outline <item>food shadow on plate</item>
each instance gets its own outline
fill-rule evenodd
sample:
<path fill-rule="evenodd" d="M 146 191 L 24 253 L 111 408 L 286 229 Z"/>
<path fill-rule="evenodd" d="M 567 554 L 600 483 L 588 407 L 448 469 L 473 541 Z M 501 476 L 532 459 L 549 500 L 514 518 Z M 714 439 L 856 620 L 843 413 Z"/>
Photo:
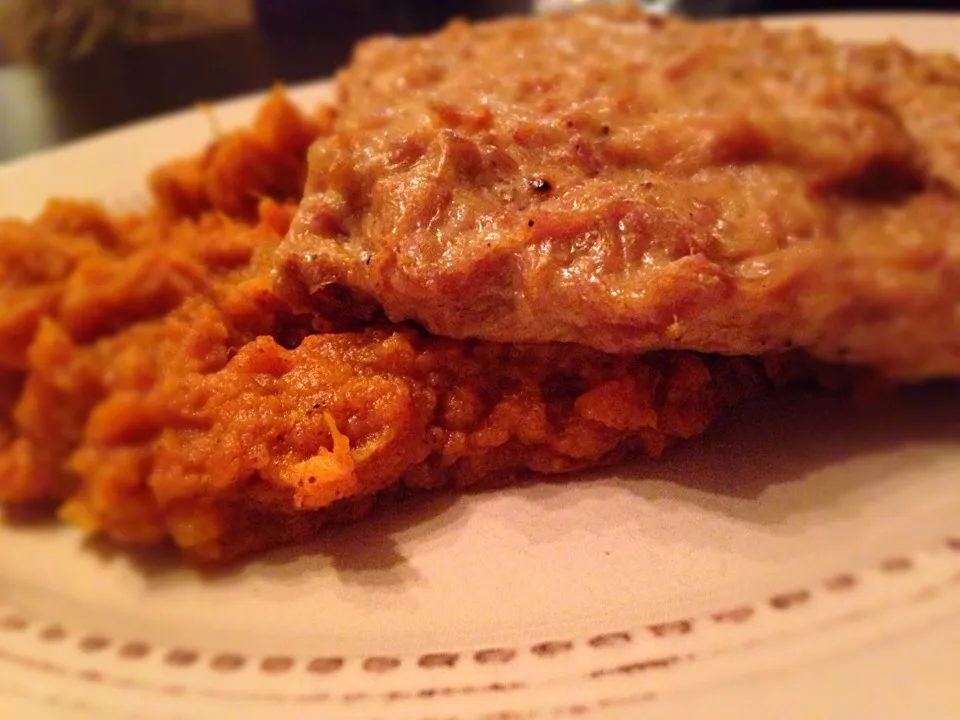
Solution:
<path fill-rule="evenodd" d="M 529 478 L 489 484 L 460 494 L 450 492 L 416 495 L 391 503 L 358 522 L 324 527 L 314 542 L 272 550 L 222 567 L 196 569 L 198 576 L 207 582 L 226 583 L 256 576 L 288 583 L 306 582 L 313 573 L 334 571 L 342 583 L 374 588 L 416 584 L 421 576 L 403 552 L 401 538 L 415 537 L 419 548 L 441 543 L 466 522 L 477 508 L 470 498 L 506 490 L 543 515 L 587 500 L 577 487 L 583 483 L 605 483 L 611 492 L 625 493 L 648 502 L 694 504 L 708 512 L 777 530 L 790 518 L 836 504 L 866 486 L 883 483 L 883 476 L 855 473 L 841 482 L 820 483 L 815 492 L 791 493 L 788 498 L 771 501 L 766 496 L 771 489 L 798 484 L 813 474 L 867 456 L 886 454 L 882 467 L 895 473 L 900 449 L 932 443 L 960 442 L 960 385 L 935 385 L 906 391 L 873 401 L 857 402 L 812 394 L 789 394 L 734 410 L 702 438 L 672 448 L 666 456 L 567 476 Z M 140 572 L 154 579 L 184 571 L 183 562 L 174 551 L 134 552 L 94 538 L 86 544 L 107 562 L 128 561 Z M 562 532 L 575 532 L 566 513 Z"/>
<path fill-rule="evenodd" d="M 333 524 L 323 527 L 314 541 L 270 550 L 220 566 L 188 566 L 172 545 L 155 548 L 139 549 L 121 546 L 104 538 L 87 537 L 83 541 L 85 551 L 95 553 L 102 563 L 124 563 L 156 585 L 181 582 L 186 575 L 211 583 L 241 582 L 252 575 L 271 580 L 282 580 L 287 584 L 307 583 L 315 573 L 334 572 L 343 584 L 371 587 L 407 586 L 418 582 L 420 575 L 401 550 L 396 537 L 414 529 L 420 543 L 442 538 L 465 518 L 466 507 L 458 502 L 459 498 L 450 492 L 414 496 L 376 511 L 367 519 L 347 524 Z"/>
<path fill-rule="evenodd" d="M 368 517 L 356 522 L 329 525 L 321 529 L 316 540 L 303 544 L 288 546 L 264 552 L 250 558 L 219 567 L 201 568 L 199 572 L 205 581 L 220 582 L 239 580 L 251 575 L 269 579 L 309 583 L 311 573 L 334 571 L 342 584 L 372 587 L 408 586 L 421 581 L 421 575 L 401 549 L 400 536 L 414 531 L 421 547 L 430 542 L 439 542 L 466 519 L 466 507 L 452 493 L 434 493 L 410 497 L 377 509 Z"/>
<path fill-rule="evenodd" d="M 701 437 L 672 448 L 664 457 L 655 460 L 643 459 L 612 468 L 532 484 L 525 495 L 542 513 L 577 502 L 572 483 L 589 482 L 608 483 L 614 490 L 639 497 L 648 502 L 694 504 L 704 511 L 772 529 L 785 528 L 789 519 L 833 506 L 859 491 L 880 487 L 885 480 L 936 456 L 935 444 L 960 444 L 960 384 L 943 383 L 908 389 L 870 400 L 858 401 L 809 393 L 791 393 L 734 409 Z M 831 482 L 804 483 L 820 473 L 830 473 Z M 795 490 L 773 497 L 775 490 Z M 856 472 L 841 472 L 856 463 Z"/>

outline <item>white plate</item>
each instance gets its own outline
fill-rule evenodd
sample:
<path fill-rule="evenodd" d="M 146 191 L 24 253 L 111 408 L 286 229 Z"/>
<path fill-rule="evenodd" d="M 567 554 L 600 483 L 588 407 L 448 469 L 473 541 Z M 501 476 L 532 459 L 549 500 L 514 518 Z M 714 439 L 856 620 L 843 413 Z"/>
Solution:
<path fill-rule="evenodd" d="M 615 718 L 960 718 L 960 505 L 956 469 L 960 464 L 960 393 L 941 390 L 921 392 L 876 408 L 814 398 L 746 409 L 717 427 L 702 444 L 674 452 L 670 458 L 575 482 L 533 485 L 483 494 L 415 501 L 356 526 L 329 530 L 313 547 L 282 550 L 221 573 L 201 574 L 169 562 L 145 563 L 84 543 L 76 530 L 58 527 L 0 528 L 0 717 L 7 718 L 388 718 L 545 718 L 584 715 Z M 142 201 L 141 179 L 152 164 L 197 149 L 211 136 L 207 118 L 192 110 L 125 129 L 0 167 L 0 215 L 32 215 L 50 194 L 90 196 L 121 204 Z M 919 47 L 956 48 L 960 22 L 953 16 L 817 18 L 824 31 L 861 40 L 896 35 Z M 247 121 L 259 98 L 247 98 L 215 106 L 220 123 L 227 127 Z M 312 103 L 327 91 L 319 84 L 296 89 L 296 98 Z"/>

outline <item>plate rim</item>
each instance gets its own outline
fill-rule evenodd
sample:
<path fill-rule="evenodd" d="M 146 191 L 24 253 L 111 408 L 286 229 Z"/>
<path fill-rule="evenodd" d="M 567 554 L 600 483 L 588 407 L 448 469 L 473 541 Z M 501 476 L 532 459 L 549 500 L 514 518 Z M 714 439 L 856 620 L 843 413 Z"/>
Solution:
<path fill-rule="evenodd" d="M 92 151 L 104 144 L 115 142 L 118 137 L 138 134 L 147 129 L 196 116 L 198 109 L 194 107 L 174 110 L 101 131 L 70 142 L 15 158 L 0 165 L 0 181 L 8 174 L 14 175 L 24 166 L 57 161 L 64 155 L 84 150 Z M 829 24 L 861 21 L 866 17 L 878 22 L 927 24 L 942 21 L 944 16 L 960 22 L 960 13 L 907 12 L 903 13 L 833 13 L 766 16 L 756 18 L 775 27 L 802 24 L 820 25 L 824 20 Z M 756 600 L 757 605 L 765 604 L 764 610 L 786 610 L 808 606 L 814 596 L 810 590 L 786 590 L 778 595 Z M 879 558 L 877 567 L 848 573 L 854 577 L 865 572 L 878 572 L 891 579 L 907 577 L 918 558 L 904 557 Z M 86 639 L 88 651 L 80 648 L 88 657 L 101 658 L 100 652 L 118 650 L 123 646 L 109 638 L 107 646 L 101 647 L 99 641 L 91 642 L 80 633 L 73 635 L 64 627 L 65 635 L 59 640 L 83 643 Z M 266 89 L 227 98 L 208 104 L 212 110 L 253 105 L 265 97 Z M 15 614 L 0 607 L 0 638 L 36 628 L 32 620 L 21 618 L 27 622 L 21 628 Z M 330 90 L 332 81 L 327 78 L 290 85 L 287 90 L 294 99 L 313 93 L 321 94 Z M 688 620 L 665 621 L 662 635 L 649 628 L 645 629 L 659 637 L 678 644 L 691 631 L 683 629 Z M 625 632 L 603 633 L 611 638 L 593 645 L 590 641 L 597 638 L 580 639 L 575 643 L 598 649 L 607 649 L 616 646 L 607 644 L 612 637 L 637 631 L 631 628 Z M 569 641 L 560 641 L 561 647 L 554 646 L 538 655 L 532 647 L 525 649 L 539 658 L 553 658 L 568 651 L 564 649 Z M 819 587 L 815 594 L 846 592 L 857 585 L 847 586 L 848 578 L 832 588 Z M 941 542 L 948 552 L 960 552 L 960 539 L 950 536 Z M 264 673 L 284 673 L 289 670 L 278 670 L 276 665 L 264 666 L 262 662 L 271 658 L 252 658 Z M 189 660 L 184 667 L 213 661 L 214 651 L 206 655 Z M 379 674 L 393 672 L 395 666 L 366 671 Z M 0 639 L 0 662 L 4 659 L 4 647 Z M 92 675 L 88 682 L 102 682 L 103 678 L 95 679 Z M 40 619 L 38 623 L 46 627 L 50 622 Z M 5 694 L 0 689 L 0 709 Z M 728 617 L 724 622 L 741 622 Z M 537 644 L 545 646 L 554 641 L 545 641 Z M 647 698 L 641 698 L 636 702 L 646 702 Z M 228 651 L 216 651 L 223 656 Z"/>

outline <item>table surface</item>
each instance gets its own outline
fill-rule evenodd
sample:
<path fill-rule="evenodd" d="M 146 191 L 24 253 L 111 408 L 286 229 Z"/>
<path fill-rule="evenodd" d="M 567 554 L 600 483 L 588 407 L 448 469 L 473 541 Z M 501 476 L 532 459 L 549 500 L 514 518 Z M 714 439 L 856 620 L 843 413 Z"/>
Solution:
<path fill-rule="evenodd" d="M 0 67 L 0 162 L 12 159 L 111 127 L 166 112 L 269 87 L 276 81 L 291 83 L 326 77 L 347 59 L 356 38 L 379 32 L 411 33 L 425 31 L 441 25 L 452 12 L 473 17 L 520 11 L 530 6 L 529 0 L 488 0 L 484 3 L 437 0 L 430 2 L 369 2 L 339 5 L 328 23 L 313 23 L 306 27 L 245 28 L 160 44 L 110 48 L 50 70 L 13 65 Z M 778 9 L 795 10 L 797 3 L 779 3 Z"/>

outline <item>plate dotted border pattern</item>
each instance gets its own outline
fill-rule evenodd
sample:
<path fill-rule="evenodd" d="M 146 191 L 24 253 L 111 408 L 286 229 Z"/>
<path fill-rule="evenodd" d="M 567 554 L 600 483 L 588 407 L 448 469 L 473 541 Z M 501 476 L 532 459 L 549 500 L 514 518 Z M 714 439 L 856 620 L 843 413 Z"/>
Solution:
<path fill-rule="evenodd" d="M 759 601 L 722 608 L 696 617 L 669 619 L 629 629 L 602 632 L 575 639 L 541 639 L 522 646 L 495 646 L 431 652 L 413 656 L 390 652 L 355 657 L 321 654 L 310 656 L 244 654 L 230 650 L 154 645 L 135 639 L 88 633 L 47 618 L 35 618 L 17 608 L 0 604 L 0 665 L 48 678 L 65 678 L 118 691 L 146 694 L 172 710 L 183 697 L 269 706 L 378 707 L 412 701 L 434 701 L 491 696 L 490 705 L 499 705 L 510 696 L 571 679 L 596 682 L 614 678 L 644 678 L 629 694 L 601 695 L 601 699 L 540 710 L 503 710 L 482 717 L 507 720 L 578 715 L 613 706 L 653 701 L 676 683 L 664 684 L 665 677 L 709 660 L 734 653 L 742 653 L 819 628 L 863 620 L 892 607 L 922 603 L 960 591 L 960 538 L 957 534 L 915 554 L 888 556 L 871 568 L 832 575 L 815 584 L 786 590 Z M 3 693 L 81 712 L 103 710 L 79 693 L 29 693 L 16 686 L 1 687 Z M 457 683 L 463 668 L 488 672 L 490 682 Z M 268 690 L 244 690 L 252 673 L 275 687 Z M 356 684 L 360 679 L 368 689 L 336 689 Z M 404 684 L 390 681 L 404 672 Z M 315 689 L 303 691 L 304 679 Z M 138 718 L 134 712 L 121 717 Z"/>

